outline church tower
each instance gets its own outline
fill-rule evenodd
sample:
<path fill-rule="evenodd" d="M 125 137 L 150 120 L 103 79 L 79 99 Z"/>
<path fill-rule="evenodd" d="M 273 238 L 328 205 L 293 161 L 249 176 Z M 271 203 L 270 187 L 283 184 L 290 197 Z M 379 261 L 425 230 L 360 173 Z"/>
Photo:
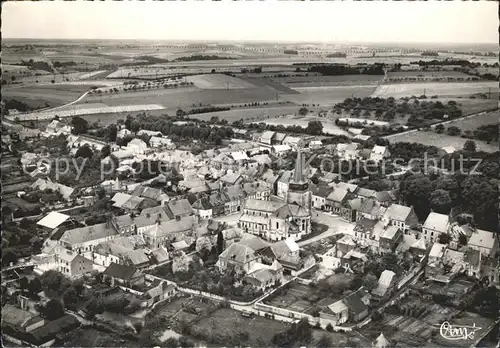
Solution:
<path fill-rule="evenodd" d="M 287 197 L 287 204 L 294 204 L 306 210 L 309 216 L 311 212 L 312 194 L 309 188 L 308 181 L 304 177 L 303 169 L 304 165 L 304 157 L 299 146 L 297 152 L 297 158 L 293 178 L 290 180 L 289 185 Z"/>

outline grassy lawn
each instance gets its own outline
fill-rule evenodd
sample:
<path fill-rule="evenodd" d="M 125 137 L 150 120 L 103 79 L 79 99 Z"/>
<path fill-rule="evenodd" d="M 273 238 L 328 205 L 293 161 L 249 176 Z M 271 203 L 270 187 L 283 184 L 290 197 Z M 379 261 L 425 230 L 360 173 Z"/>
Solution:
<path fill-rule="evenodd" d="M 79 328 L 71 333 L 68 338 L 66 342 L 62 343 L 64 347 L 139 347 L 138 343 L 123 338 L 115 334 L 97 330 L 93 328 Z"/>
<path fill-rule="evenodd" d="M 196 332 L 202 333 L 206 336 L 208 341 L 221 344 L 229 344 L 234 336 L 240 335 L 240 341 L 245 342 L 245 346 L 260 347 L 270 346 L 271 339 L 276 333 L 284 331 L 288 328 L 287 324 L 258 316 L 247 318 L 243 317 L 241 313 L 232 309 L 223 308 L 214 312 L 208 317 L 202 319 L 192 325 L 192 329 Z"/>

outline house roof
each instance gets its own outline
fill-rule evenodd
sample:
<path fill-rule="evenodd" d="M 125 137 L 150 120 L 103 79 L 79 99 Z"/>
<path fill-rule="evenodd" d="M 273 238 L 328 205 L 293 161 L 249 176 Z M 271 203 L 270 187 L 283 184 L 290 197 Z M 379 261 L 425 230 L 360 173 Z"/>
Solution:
<path fill-rule="evenodd" d="M 134 222 L 137 227 L 139 228 L 154 225 L 159 220 L 161 224 L 162 223 L 173 219 L 171 218 L 164 210 L 159 212 L 151 214 L 150 213 L 142 214 L 136 217 Z"/>
<path fill-rule="evenodd" d="M 361 294 L 358 294 L 359 290 L 355 292 L 354 292 L 347 296 L 342 300 L 347 307 L 351 311 L 356 315 L 361 313 L 368 309 L 366 305 L 365 305 L 361 299 Z"/>
<path fill-rule="evenodd" d="M 268 246 L 268 243 L 264 242 L 262 239 L 257 236 L 248 234 L 244 234 L 242 238 L 239 242 L 239 244 L 249 247 L 254 251 L 258 251 Z"/>
<path fill-rule="evenodd" d="M 344 303 L 342 300 L 340 300 L 336 302 L 328 306 L 327 306 L 329 310 L 335 314 L 338 314 L 348 310 L 348 308 Z"/>
<path fill-rule="evenodd" d="M 278 180 L 279 182 L 288 184 L 292 178 L 293 172 L 292 170 L 288 170 L 286 171 L 285 171 L 280 175 Z"/>
<path fill-rule="evenodd" d="M 392 240 L 398 231 L 399 229 L 400 228 L 394 225 L 390 225 L 386 227 L 380 237 L 383 238 Z"/>
<path fill-rule="evenodd" d="M 186 241 L 182 240 L 177 242 L 172 243 L 172 247 L 173 246 L 175 250 L 183 250 L 189 248 L 189 246 Z"/>
<path fill-rule="evenodd" d="M 390 202 L 394 199 L 389 191 L 378 191 L 380 192 L 376 192 L 376 197 L 377 201 L 382 202 Z"/>
<path fill-rule="evenodd" d="M 138 271 L 136 267 L 129 265 L 125 265 L 119 264 L 112 262 L 106 269 L 103 273 L 104 274 L 109 276 L 115 278 L 123 280 L 130 280 L 136 273 Z"/>
<path fill-rule="evenodd" d="M 138 209 L 144 200 L 144 198 L 135 196 L 131 196 L 124 204 L 122 204 L 121 208 L 135 210 L 133 209 Z"/>
<path fill-rule="evenodd" d="M 289 145 L 283 144 L 279 145 L 274 145 L 272 146 L 274 151 L 280 153 L 278 152 L 282 152 L 291 151 L 292 149 Z"/>
<path fill-rule="evenodd" d="M 371 198 L 376 196 L 376 191 L 360 187 L 357 191 L 356 194 L 359 196 L 367 198 Z"/>
<path fill-rule="evenodd" d="M 381 155 L 385 153 L 388 147 L 384 146 L 375 145 L 372 150 L 372 154 L 377 154 Z"/>
<path fill-rule="evenodd" d="M 116 193 L 111 199 L 114 203 L 113 205 L 116 207 L 122 207 L 132 196 L 128 194 L 120 192 Z"/>
<path fill-rule="evenodd" d="M 154 237 L 162 237 L 167 235 L 172 234 L 189 231 L 193 229 L 194 225 L 194 216 L 187 216 L 177 220 L 172 220 L 161 222 L 160 224 L 156 224 L 148 229 L 143 233 Z"/>
<path fill-rule="evenodd" d="M 365 218 L 361 218 L 356 224 L 354 228 L 355 233 L 356 232 L 367 233 L 372 232 L 374 228 L 378 221 L 376 220 L 369 219 Z"/>
<path fill-rule="evenodd" d="M 53 229 L 59 226 L 71 217 L 68 215 L 57 212 L 51 212 L 48 214 L 43 218 L 37 222 L 37 226 L 38 225 L 52 229 Z"/>
<path fill-rule="evenodd" d="M 149 259 L 145 253 L 144 250 L 139 249 L 137 250 L 131 250 L 126 252 L 127 257 L 133 265 L 140 265 L 145 263 L 149 263 Z"/>
<path fill-rule="evenodd" d="M 310 184 L 309 187 L 311 191 L 313 196 L 316 196 L 326 198 L 333 190 L 333 188 L 329 186 L 319 185 Z"/>
<path fill-rule="evenodd" d="M 268 140 L 270 141 L 274 135 L 276 133 L 272 131 L 266 131 L 262 133 L 261 138 L 261 139 Z"/>
<path fill-rule="evenodd" d="M 372 345 L 375 348 L 386 348 L 390 346 L 390 342 L 387 340 L 383 334 L 382 332 L 375 340 Z"/>
<path fill-rule="evenodd" d="M 230 245 L 227 249 L 223 251 L 219 257 L 219 260 L 223 259 L 240 263 L 244 264 L 253 260 L 256 258 L 254 250 L 248 246 L 237 242 Z"/>
<path fill-rule="evenodd" d="M 385 218 L 392 220 L 402 221 L 406 221 L 411 211 L 411 208 L 409 207 L 397 204 L 391 204 L 387 209 L 384 215 Z"/>
<path fill-rule="evenodd" d="M 378 283 L 387 287 L 390 286 L 390 285 L 392 281 L 395 276 L 395 272 L 394 272 L 390 270 L 384 270 L 381 274 L 379 278 Z"/>
<path fill-rule="evenodd" d="M 346 189 L 336 188 L 327 196 L 327 198 L 328 200 L 339 203 L 343 201 L 346 196 L 348 192 Z"/>
<path fill-rule="evenodd" d="M 276 273 L 276 271 L 266 268 L 263 269 L 260 269 L 253 272 L 247 275 L 245 278 L 248 282 L 249 278 L 252 278 L 261 284 L 265 284 L 271 280 L 272 280 Z"/>
<path fill-rule="evenodd" d="M 2 309 L 2 325 L 7 324 L 16 327 L 21 327 L 29 320 L 35 316 L 28 311 L 14 306 L 10 304 L 6 304 Z"/>
<path fill-rule="evenodd" d="M 49 322 L 43 326 L 36 329 L 30 332 L 33 337 L 38 344 L 39 345 L 48 342 L 56 337 L 60 333 L 68 333 L 72 330 L 80 326 L 80 322 L 75 316 L 67 314 L 55 320 Z"/>
<path fill-rule="evenodd" d="M 174 217 L 179 215 L 192 214 L 193 212 L 191 205 L 187 199 L 182 199 L 178 200 L 174 200 L 167 203 L 167 205 Z"/>
<path fill-rule="evenodd" d="M 220 178 L 220 179 L 222 182 L 226 182 L 232 185 L 236 184 L 236 183 L 241 177 L 241 175 L 237 173 L 232 173 L 234 174 L 227 174 Z"/>
<path fill-rule="evenodd" d="M 475 249 L 470 248 L 466 251 L 464 261 L 468 262 L 471 266 L 475 267 L 479 267 L 481 263 L 481 255 L 480 251 Z"/>
<path fill-rule="evenodd" d="M 76 244 L 97 240 L 117 235 L 119 234 L 111 224 L 105 223 L 100 224 L 92 225 L 65 231 L 60 240 L 71 245 Z"/>
<path fill-rule="evenodd" d="M 433 245 L 429 254 L 429 257 L 442 258 L 445 250 L 446 250 L 446 245 L 444 244 L 439 243 L 435 242 Z"/>
<path fill-rule="evenodd" d="M 363 213 L 371 215 L 378 216 L 382 213 L 382 207 L 376 200 L 368 198 L 369 199 L 365 199 L 359 210 L 360 213 Z"/>
<path fill-rule="evenodd" d="M 433 212 L 431 212 L 428 216 L 424 223 L 423 228 L 425 228 L 433 230 L 442 233 L 446 233 L 448 228 L 449 219 L 448 215 L 441 214 Z"/>
<path fill-rule="evenodd" d="M 151 255 L 157 263 L 161 263 L 167 261 L 169 258 L 167 250 L 163 247 L 160 247 L 151 251 Z"/>
<path fill-rule="evenodd" d="M 50 179 L 46 180 L 41 178 L 38 178 L 30 187 L 41 190 L 51 189 L 58 192 L 62 195 L 65 200 L 68 200 L 73 193 L 74 192 L 74 188 L 63 185 L 59 183 L 52 182 Z"/>
<path fill-rule="evenodd" d="M 492 249 L 494 247 L 496 238 L 495 237 L 495 233 L 477 229 L 476 232 L 472 234 L 468 242 L 469 245 L 475 246 L 488 249 Z"/>

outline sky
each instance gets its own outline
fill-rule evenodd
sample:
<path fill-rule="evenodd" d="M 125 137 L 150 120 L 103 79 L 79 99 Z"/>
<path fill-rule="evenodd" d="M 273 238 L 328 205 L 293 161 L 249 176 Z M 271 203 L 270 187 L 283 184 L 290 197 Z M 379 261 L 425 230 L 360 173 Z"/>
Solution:
<path fill-rule="evenodd" d="M 466 2 L 460 1 L 439 2 L 403 1 L 372 2 L 332 1 L 280 1 L 276 0 L 254 1 L 190 1 L 157 2 L 145 1 L 110 1 L 100 2 L 76 1 L 6 2 L 2 4 L 2 37 L 7 38 L 67 39 L 131 39 L 211 41 L 216 40 L 316 42 L 459 43 L 498 43 L 498 4 L 493 1 Z"/>

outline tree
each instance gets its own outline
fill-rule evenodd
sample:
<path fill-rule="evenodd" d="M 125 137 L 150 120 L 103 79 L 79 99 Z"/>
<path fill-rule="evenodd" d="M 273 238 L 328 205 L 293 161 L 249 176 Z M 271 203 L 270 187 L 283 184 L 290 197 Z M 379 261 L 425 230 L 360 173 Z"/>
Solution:
<path fill-rule="evenodd" d="M 445 233 L 441 233 L 438 239 L 439 243 L 447 245 L 451 240 L 451 238 L 449 234 Z"/>
<path fill-rule="evenodd" d="M 435 129 L 438 134 L 439 132 L 439 134 L 443 132 L 445 128 L 442 124 L 437 124 L 439 125 L 436 125 Z"/>
<path fill-rule="evenodd" d="M 35 294 L 39 293 L 42 289 L 42 284 L 39 278 L 38 277 L 34 277 L 29 283 L 28 286 L 28 290 L 31 294 Z"/>
<path fill-rule="evenodd" d="M 185 113 L 182 109 L 178 109 L 176 112 L 176 116 L 180 117 L 185 115 Z"/>
<path fill-rule="evenodd" d="M 331 323 L 328 323 L 326 327 L 326 330 L 329 332 L 333 332 L 333 325 L 332 327 Z"/>
<path fill-rule="evenodd" d="M 306 130 L 307 133 L 311 135 L 318 135 L 322 134 L 323 130 L 323 123 L 322 125 L 321 121 L 309 121 Z"/>
<path fill-rule="evenodd" d="M 463 148 L 465 151 L 474 152 L 476 151 L 476 143 L 472 140 L 467 140 L 464 144 Z"/>
<path fill-rule="evenodd" d="M 220 255 L 224 250 L 223 245 L 224 247 L 224 237 L 222 231 L 219 231 L 218 235 L 217 236 L 217 245 L 216 243 L 217 249 L 217 254 Z"/>
<path fill-rule="evenodd" d="M 332 341 L 330 337 L 329 337 L 325 334 L 323 334 L 318 341 L 316 345 L 317 348 L 329 348 L 334 346 Z"/>
<path fill-rule="evenodd" d="M 141 124 L 136 120 L 132 120 L 131 124 L 130 125 L 130 130 L 135 133 L 137 133 L 141 128 Z"/>
<path fill-rule="evenodd" d="M 164 343 L 166 348 L 176 348 L 180 345 L 179 344 L 177 339 L 173 337 L 169 337 Z"/>
<path fill-rule="evenodd" d="M 48 301 L 42 310 L 42 313 L 45 318 L 49 320 L 55 320 L 61 317 L 65 314 L 64 308 L 62 304 L 59 300 L 53 299 Z"/>
<path fill-rule="evenodd" d="M 77 158 L 81 157 L 84 158 L 88 158 L 88 159 L 92 158 L 93 154 L 93 153 L 90 147 L 86 144 L 80 147 L 79 147 L 75 154 L 76 159 Z"/>
<path fill-rule="evenodd" d="M 64 304 L 66 307 L 71 306 L 77 303 L 79 298 L 78 299 L 78 295 L 76 291 L 73 287 L 68 287 L 64 293 L 63 296 L 63 300 Z"/>
<path fill-rule="evenodd" d="M 105 158 L 109 156 L 111 153 L 111 149 L 109 145 L 104 145 L 100 152 L 100 154 L 101 158 Z"/>
<path fill-rule="evenodd" d="M 12 263 L 16 263 L 19 257 L 19 256 L 14 250 L 8 249 L 3 252 L 2 255 L 2 264 L 5 268 L 5 266 L 9 266 Z"/>
<path fill-rule="evenodd" d="M 300 114 L 298 115 L 305 116 L 309 113 L 309 112 L 307 108 L 303 107 L 301 108 L 300 108 L 298 112 Z"/>
<path fill-rule="evenodd" d="M 451 136 L 459 136 L 461 133 L 461 129 L 459 127 L 453 126 L 451 126 L 447 128 L 447 134 Z"/>
<path fill-rule="evenodd" d="M 365 289 L 370 292 L 372 290 L 377 286 L 378 282 L 377 277 L 372 273 L 368 273 L 362 280 L 362 284 Z"/>
<path fill-rule="evenodd" d="M 450 212 L 452 205 L 452 200 L 449 192 L 443 189 L 438 189 L 431 193 L 430 202 L 430 208 L 434 211 L 441 214 L 447 214 Z"/>
<path fill-rule="evenodd" d="M 19 281 L 19 285 L 21 290 L 24 291 L 26 291 L 28 289 L 29 285 L 29 281 L 26 277 L 22 277 Z"/>
<path fill-rule="evenodd" d="M 87 121 L 79 116 L 74 116 L 71 121 L 72 129 L 72 134 L 78 135 L 79 134 L 85 134 L 88 130 L 89 126 Z"/>
<path fill-rule="evenodd" d="M 116 141 L 118 130 L 116 124 L 112 124 L 108 126 L 108 137 L 109 141 L 113 142 L 117 142 Z"/>
<path fill-rule="evenodd" d="M 463 246 L 467 245 L 467 236 L 464 234 L 460 233 L 458 239 L 458 243 Z"/>
<path fill-rule="evenodd" d="M 42 287 L 45 293 L 49 292 L 58 293 L 58 294 L 63 293 L 70 284 L 69 280 L 61 273 L 57 271 L 53 270 L 49 270 L 42 275 L 41 279 Z"/>

